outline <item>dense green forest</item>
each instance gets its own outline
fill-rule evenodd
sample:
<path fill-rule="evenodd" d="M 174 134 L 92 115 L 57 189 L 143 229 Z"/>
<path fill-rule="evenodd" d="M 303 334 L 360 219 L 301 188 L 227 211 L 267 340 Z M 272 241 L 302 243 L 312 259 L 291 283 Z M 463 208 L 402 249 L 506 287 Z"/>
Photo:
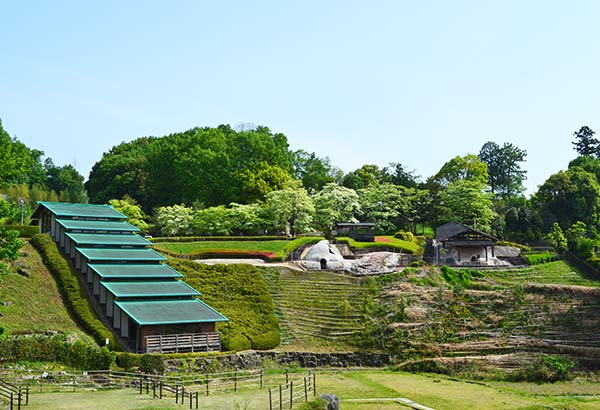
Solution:
<path fill-rule="evenodd" d="M 184 235 L 295 234 L 319 230 L 328 236 L 336 221 L 371 221 L 376 223 L 378 234 L 389 234 L 404 231 L 420 234 L 445 222 L 457 221 L 514 242 L 525 243 L 544 241 L 575 251 L 587 259 L 593 259 L 600 221 L 600 144 L 589 127 L 582 127 L 573 134 L 574 156 L 568 168 L 550 176 L 533 195 L 526 197 L 524 191 L 526 151 L 512 144 L 491 141 L 484 144 L 477 153 L 466 153 L 441 164 L 437 173 L 423 180 L 398 162 L 382 167 L 370 163 L 345 174 L 326 157 L 302 150 L 291 150 L 285 135 L 263 126 L 238 131 L 227 125 L 194 129 L 161 137 L 143 137 L 116 146 L 102 156 L 94 166 L 86 183 L 72 165 L 57 166 L 40 151 L 26 146 L 3 129 L 0 122 L 0 191 L 5 198 L 0 203 L 0 223 L 19 224 L 22 205 L 27 215 L 38 200 L 56 200 L 77 202 L 110 203 L 130 216 L 143 230 L 167 236 Z"/>

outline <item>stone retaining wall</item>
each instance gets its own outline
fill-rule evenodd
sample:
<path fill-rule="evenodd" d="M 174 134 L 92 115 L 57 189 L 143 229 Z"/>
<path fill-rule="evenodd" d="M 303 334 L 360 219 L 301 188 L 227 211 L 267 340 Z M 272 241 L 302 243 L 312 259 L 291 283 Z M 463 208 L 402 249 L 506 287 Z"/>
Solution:
<path fill-rule="evenodd" d="M 189 371 L 201 372 L 213 370 L 234 369 L 243 370 L 263 367 L 263 360 L 272 361 L 284 367 L 289 366 L 297 366 L 309 368 L 324 367 L 335 367 L 339 368 L 354 367 L 382 367 L 388 365 L 391 360 L 389 355 L 383 354 L 361 352 L 349 353 L 326 353 L 292 352 L 253 351 L 234 354 L 201 358 L 196 358 L 191 361 L 184 359 L 166 359 L 164 368 L 174 370 L 187 365 Z"/>

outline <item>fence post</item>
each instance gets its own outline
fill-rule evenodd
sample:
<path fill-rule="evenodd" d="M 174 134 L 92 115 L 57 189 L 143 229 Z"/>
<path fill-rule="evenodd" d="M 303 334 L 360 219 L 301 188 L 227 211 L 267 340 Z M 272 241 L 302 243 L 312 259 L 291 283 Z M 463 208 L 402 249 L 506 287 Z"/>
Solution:
<path fill-rule="evenodd" d="M 316 377 L 315 373 L 312 374 L 313 378 L 313 385 L 312 385 L 314 397 L 316 397 Z"/>
<path fill-rule="evenodd" d="M 153 398 L 156 398 L 156 381 L 154 380 L 152 380 L 153 390 Z"/>
<path fill-rule="evenodd" d="M 13 394 L 11 391 L 10 396 L 10 410 L 13 410 Z"/>
<path fill-rule="evenodd" d="M 282 385 L 279 385 L 279 406 L 280 410 L 283 410 L 283 404 L 282 389 Z"/>
<path fill-rule="evenodd" d="M 234 372 L 234 392 L 237 392 L 237 372 Z"/>
<path fill-rule="evenodd" d="M 259 379 L 260 389 L 263 389 L 263 369 L 260 369 L 260 374 Z"/>
<path fill-rule="evenodd" d="M 178 383 L 175 387 L 176 399 L 176 404 L 178 404 L 179 398 L 179 386 Z"/>
<path fill-rule="evenodd" d="M 160 383 L 159 385 L 160 399 L 164 398 L 163 397 L 163 381 L 158 382 Z"/>
<path fill-rule="evenodd" d="M 289 373 L 288 369 L 285 369 L 286 383 L 286 384 L 289 383 Z"/>
<path fill-rule="evenodd" d="M 198 409 L 198 408 L 199 392 L 200 391 L 196 392 L 196 404 L 195 408 Z"/>
<path fill-rule="evenodd" d="M 193 392 L 189 392 L 189 406 L 190 410 L 192 409 L 193 403 Z"/>
<path fill-rule="evenodd" d="M 288 408 L 292 409 L 293 403 L 293 381 L 291 381 L 290 384 L 290 407 Z"/>
<path fill-rule="evenodd" d="M 206 396 L 209 396 L 209 387 L 208 374 L 205 374 L 206 393 Z"/>
<path fill-rule="evenodd" d="M 272 393 L 271 388 L 268 389 L 269 393 L 269 410 L 273 410 L 272 405 Z"/>
<path fill-rule="evenodd" d="M 143 392 L 143 381 L 141 377 L 140 376 L 139 383 L 139 393 L 142 394 Z"/>
<path fill-rule="evenodd" d="M 29 386 L 26 386 L 26 405 L 28 405 L 29 397 Z"/>
<path fill-rule="evenodd" d="M 308 400 L 308 392 L 307 379 L 308 378 L 304 377 L 304 388 L 305 402 L 309 401 Z"/>

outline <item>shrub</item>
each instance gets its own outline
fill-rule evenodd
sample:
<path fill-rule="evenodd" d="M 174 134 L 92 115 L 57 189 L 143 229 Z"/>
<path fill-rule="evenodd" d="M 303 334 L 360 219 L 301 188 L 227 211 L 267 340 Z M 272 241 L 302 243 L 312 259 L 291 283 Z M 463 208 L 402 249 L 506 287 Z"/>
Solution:
<path fill-rule="evenodd" d="M 15 230 L 19 232 L 19 237 L 26 238 L 30 238 L 38 234 L 39 234 L 39 228 L 37 225 L 33 226 L 29 225 L 6 225 L 5 228 L 9 230 Z"/>
<path fill-rule="evenodd" d="M 163 374 L 165 369 L 164 366 L 164 360 L 162 355 L 145 354 L 141 356 L 140 363 L 140 368 L 144 373 L 151 374 Z"/>
<path fill-rule="evenodd" d="M 242 334 L 239 334 L 225 338 L 224 338 L 223 342 L 223 346 L 224 350 L 232 351 L 236 351 L 247 350 L 251 349 L 252 345 L 250 341 L 247 337 Z"/>
<path fill-rule="evenodd" d="M 266 350 L 274 348 L 280 344 L 280 335 L 277 330 L 273 330 L 268 332 L 252 336 L 250 340 L 251 342 L 252 348 L 259 350 Z"/>
<path fill-rule="evenodd" d="M 124 370 L 128 370 L 132 368 L 140 366 L 140 356 L 127 352 L 119 352 L 116 357 L 116 364 Z"/>
<path fill-rule="evenodd" d="M 279 343 L 279 335 L 278 320 L 275 316 L 273 302 L 266 283 L 259 270 L 255 266 L 244 264 L 220 265 L 207 266 L 190 261 L 177 259 L 168 262 L 173 268 L 184 274 L 186 283 L 197 289 L 202 289 L 202 299 L 229 319 L 229 323 L 218 324 L 217 329 L 223 333 L 222 340 L 224 350 L 234 351 L 251 349 L 270 349 L 276 347 Z"/>
<path fill-rule="evenodd" d="M 541 356 L 530 363 L 522 367 L 519 371 L 512 375 L 512 380 L 517 381 L 542 382 L 552 382 L 570 380 L 573 376 L 571 372 L 576 363 L 575 361 L 567 357 L 561 356 Z"/>
<path fill-rule="evenodd" d="M 114 362 L 115 358 L 115 353 L 110 351 L 105 347 L 101 348 L 87 344 L 81 341 L 70 342 L 64 334 L 51 337 L 42 336 L 26 337 L 16 337 L 8 339 L 0 340 L 0 357 L 7 361 L 44 361 L 61 363 L 67 366 L 81 369 L 96 370 L 102 370 L 109 369 Z"/>
<path fill-rule="evenodd" d="M 38 234 L 31 239 L 31 243 L 39 252 L 46 266 L 57 282 L 66 303 L 67 308 L 71 314 L 83 329 L 94 338 L 99 345 L 104 345 L 106 339 L 109 339 L 109 347 L 114 350 L 118 350 L 119 348 L 111 332 L 94 314 L 88 300 L 85 292 L 80 286 L 77 274 L 70 266 L 60 253 L 56 244 L 48 234 Z"/>
<path fill-rule="evenodd" d="M 528 264 L 531 265 L 546 263 L 558 260 L 560 257 L 556 252 L 550 251 L 546 251 L 544 252 L 540 252 L 525 254 L 524 257 Z"/>
<path fill-rule="evenodd" d="M 410 242 L 415 242 L 415 237 L 412 232 L 404 231 L 399 231 L 394 234 L 394 236 L 395 238 Z"/>

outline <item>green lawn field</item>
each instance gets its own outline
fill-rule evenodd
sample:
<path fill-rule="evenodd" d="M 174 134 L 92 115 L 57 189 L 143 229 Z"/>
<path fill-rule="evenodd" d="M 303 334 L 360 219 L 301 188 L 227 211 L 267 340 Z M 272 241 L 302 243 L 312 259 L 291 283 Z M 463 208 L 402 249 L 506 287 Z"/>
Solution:
<path fill-rule="evenodd" d="M 382 370 L 367 370 L 363 371 L 322 371 L 317 373 L 317 394 L 330 393 L 336 394 L 340 400 L 340 408 L 344 410 L 379 410 L 408 409 L 397 399 L 405 398 L 437 410 L 457 410 L 466 409 L 489 410 L 495 409 L 504 410 L 590 410 L 600 408 L 600 388 L 596 380 L 578 380 L 552 384 L 508 383 L 498 382 L 476 383 L 453 380 L 435 375 L 420 375 Z M 60 410 L 87 409 L 103 410 L 151 409 L 180 409 L 189 407 L 174 404 L 174 398 L 153 399 L 132 389 L 91 392 L 53 393 L 32 393 L 28 409 L 33 410 L 49 409 Z M 200 396 L 198 408 L 210 410 L 263 410 L 268 409 L 268 389 L 256 390 L 235 393 Z"/>

